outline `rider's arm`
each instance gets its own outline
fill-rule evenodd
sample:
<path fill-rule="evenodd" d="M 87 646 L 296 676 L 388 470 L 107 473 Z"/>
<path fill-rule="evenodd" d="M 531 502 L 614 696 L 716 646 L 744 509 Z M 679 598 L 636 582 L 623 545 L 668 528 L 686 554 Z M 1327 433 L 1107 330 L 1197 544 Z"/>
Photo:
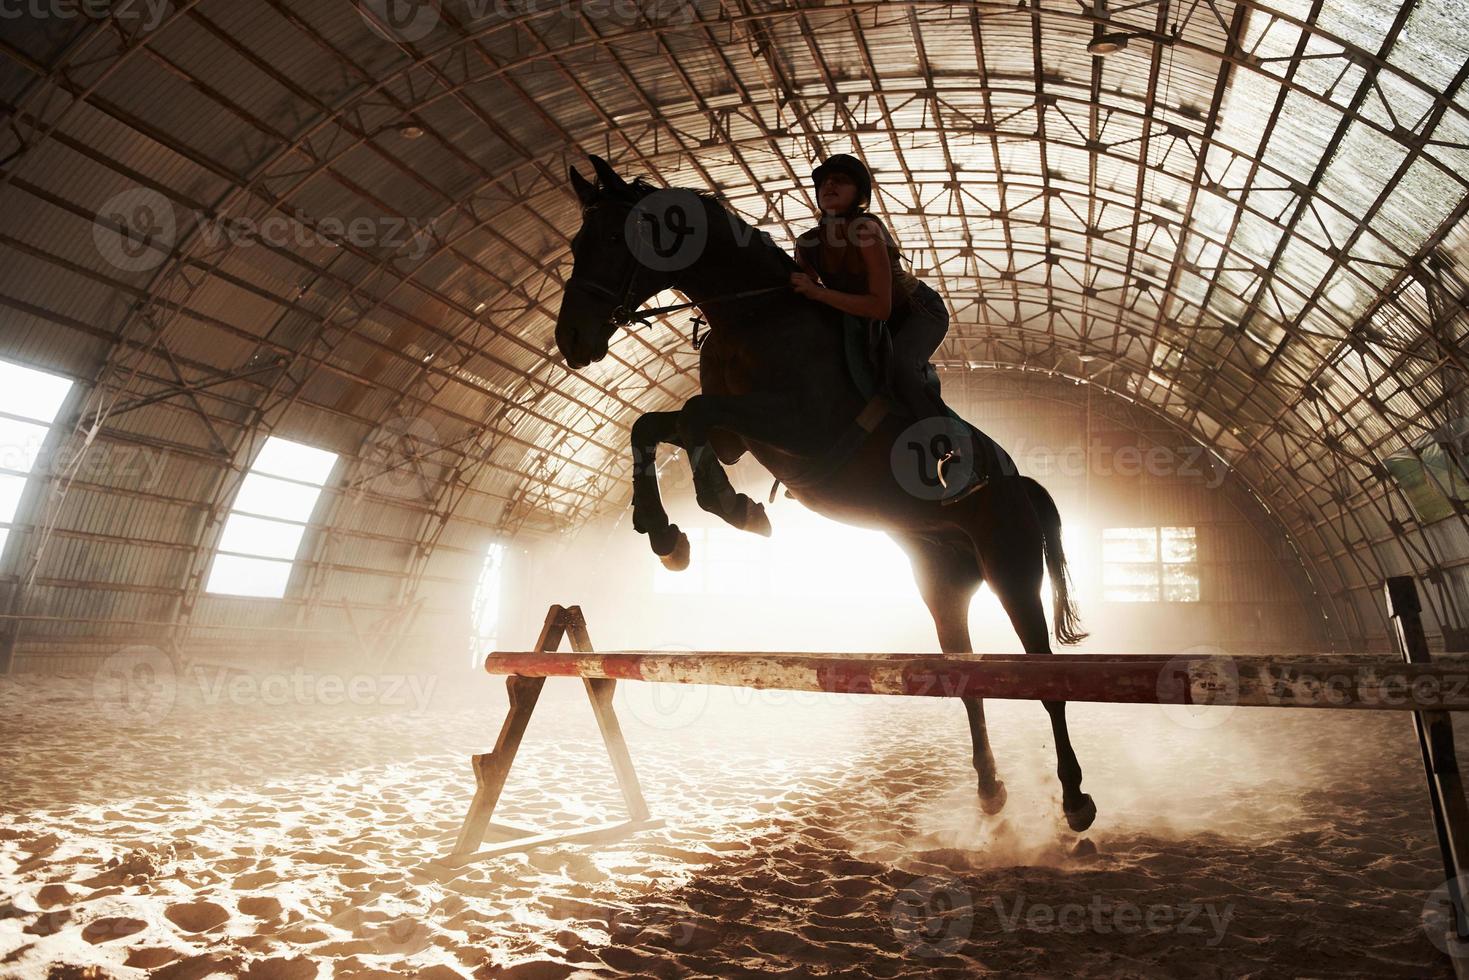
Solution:
<path fill-rule="evenodd" d="M 803 273 L 809 276 L 814 280 L 820 281 L 820 275 L 807 263 L 804 252 L 797 248 L 794 256 Z"/>
<path fill-rule="evenodd" d="M 810 294 L 812 298 L 847 313 L 873 319 L 886 320 L 892 311 L 892 281 L 891 260 L 884 242 L 871 222 L 865 222 L 856 229 L 862 258 L 865 266 L 868 292 L 861 294 L 840 292 L 829 288 L 820 288 Z"/>

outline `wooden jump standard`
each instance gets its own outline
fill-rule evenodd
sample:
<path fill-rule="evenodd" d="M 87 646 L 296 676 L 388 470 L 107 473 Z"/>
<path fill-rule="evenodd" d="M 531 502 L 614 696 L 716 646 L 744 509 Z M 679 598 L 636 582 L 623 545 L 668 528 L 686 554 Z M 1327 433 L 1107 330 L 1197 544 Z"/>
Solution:
<path fill-rule="evenodd" d="M 981 655 L 883 654 L 594 652 L 580 607 L 551 606 L 534 651 L 489 654 L 484 667 L 489 674 L 506 675 L 510 709 L 493 751 L 472 757 L 478 789 L 452 853 L 439 864 L 452 868 L 482 858 L 551 843 L 600 841 L 664 825 L 651 817 L 611 703 L 615 682 L 625 680 L 857 694 L 1139 703 L 1412 711 L 1423 759 L 1459 942 L 1469 939 L 1469 920 L 1458 880 L 1469 866 L 1469 812 L 1454 751 L 1450 712 L 1469 710 L 1469 661 L 1431 663 L 1413 579 L 1399 576 L 1386 582 L 1385 593 L 1401 659 L 1362 655 L 1318 655 L 1255 657 L 1124 655 Z M 490 821 L 546 677 L 581 677 L 585 686 L 629 814 L 628 819 L 568 833 L 543 834 Z M 564 635 L 570 634 L 573 653 L 557 653 Z M 500 840 L 488 849 L 479 849 L 488 835 Z M 1467 961 L 1456 953 L 1456 968 Z"/>

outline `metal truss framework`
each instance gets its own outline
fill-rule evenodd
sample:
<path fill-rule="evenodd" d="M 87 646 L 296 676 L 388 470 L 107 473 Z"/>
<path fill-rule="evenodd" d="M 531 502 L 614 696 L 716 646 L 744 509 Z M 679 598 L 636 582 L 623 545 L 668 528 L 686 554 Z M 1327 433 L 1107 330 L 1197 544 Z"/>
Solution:
<path fill-rule="evenodd" d="M 337 602 L 333 574 L 390 578 L 385 616 L 417 601 L 433 552 L 455 520 L 486 534 L 569 528 L 628 501 L 627 428 L 639 412 L 668 408 L 695 391 L 695 359 L 675 322 L 621 336 L 596 372 L 572 376 L 556 361 L 550 336 L 574 227 L 563 167 L 588 149 L 663 183 L 716 189 L 748 220 L 788 241 L 815 212 L 804 175 L 813 157 L 840 150 L 860 151 L 878 173 L 878 211 L 956 314 L 940 369 L 1031 368 L 1076 378 L 1169 420 L 1227 462 L 1288 538 L 1349 643 L 1385 633 L 1372 592 L 1382 577 L 1414 570 L 1428 577 L 1430 608 L 1446 630 L 1466 627 L 1469 510 L 1425 528 L 1380 462 L 1463 414 L 1464 259 L 1469 120 L 1463 88 L 1469 39 L 1425 0 L 1383 6 L 1148 0 L 1111 13 L 1081 4 L 859 0 L 645 4 L 633 21 L 612 22 L 563 5 L 473 21 L 470 7 L 432 3 L 433 31 L 410 38 L 341 0 L 328 17 L 312 6 L 269 0 L 246 19 L 209 0 L 181 4 L 151 31 L 123 18 L 81 23 L 46 50 L 0 38 L 16 87 L 5 91 L 0 197 L 33 213 L 129 235 L 85 196 L 57 189 L 43 171 L 60 159 L 160 196 L 184 219 L 147 277 L 132 276 L 33 228 L 0 229 L 0 248 L 119 299 L 113 322 L 92 322 L 10 280 L 0 305 L 108 347 L 62 459 L 78 459 L 98 442 L 151 440 L 213 472 L 208 494 L 176 503 L 199 517 L 185 540 L 134 541 L 135 546 L 191 555 L 170 591 L 179 636 L 191 627 L 219 527 L 256 444 L 306 411 L 333 421 L 357 450 L 316 537 L 297 617 Z M 45 547 L 52 534 L 86 536 L 64 519 L 70 488 L 117 494 L 61 471 L 37 505 L 21 566 L 28 584 L 120 586 L 46 578 Z M 138 107 L 131 89 L 148 82 L 150 99 L 185 98 L 228 122 L 212 141 Z M 410 241 L 366 244 L 333 231 L 332 219 L 367 213 L 417 224 Z M 255 228 L 276 217 L 308 231 L 314 246 L 214 233 L 222 220 Z M 1084 45 L 1105 30 L 1136 35 L 1124 53 L 1092 58 Z M 414 514 L 410 531 L 374 532 L 371 507 Z M 363 541 L 395 557 L 386 564 L 337 557 Z M 415 474 L 414 494 L 382 489 L 405 471 Z M 271 78 L 273 101 L 254 97 L 259 78 Z M 151 436 L 119 415 L 148 416 Z"/>

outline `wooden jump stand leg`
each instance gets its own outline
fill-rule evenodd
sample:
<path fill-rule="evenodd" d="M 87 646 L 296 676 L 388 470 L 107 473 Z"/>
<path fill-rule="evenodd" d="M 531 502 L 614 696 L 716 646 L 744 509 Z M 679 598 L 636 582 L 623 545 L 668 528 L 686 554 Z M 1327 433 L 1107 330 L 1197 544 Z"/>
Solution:
<path fill-rule="evenodd" d="M 1457 977 L 1469 977 L 1469 913 L 1462 887 L 1469 866 L 1469 808 L 1455 753 L 1451 713 L 1444 711 L 1414 711 L 1413 716 L 1423 760 L 1436 831 L 1442 854 L 1453 923 L 1443 943 L 1452 958 Z M 1413 578 L 1406 576 L 1388 578 L 1385 588 L 1388 611 L 1393 623 L 1397 642 L 1404 661 L 1410 663 L 1428 663 L 1430 658 L 1421 618 L 1421 605 Z"/>
<path fill-rule="evenodd" d="M 450 856 L 440 863 L 455 866 L 481 859 L 553 843 L 598 842 L 615 839 L 635 831 L 664 826 L 664 821 L 651 818 L 612 704 L 616 680 L 604 678 L 582 678 L 628 812 L 628 819 L 567 832 L 544 833 L 492 822 L 491 818 L 546 679 L 542 677 L 507 676 L 509 710 L 493 750 L 473 756 L 472 764 L 476 779 L 476 793 Z M 573 651 L 580 653 L 594 652 L 580 607 L 551 605 L 535 648 L 539 652 L 556 652 L 569 632 Z M 486 837 L 492 835 L 500 841 L 487 848 L 480 848 Z"/>

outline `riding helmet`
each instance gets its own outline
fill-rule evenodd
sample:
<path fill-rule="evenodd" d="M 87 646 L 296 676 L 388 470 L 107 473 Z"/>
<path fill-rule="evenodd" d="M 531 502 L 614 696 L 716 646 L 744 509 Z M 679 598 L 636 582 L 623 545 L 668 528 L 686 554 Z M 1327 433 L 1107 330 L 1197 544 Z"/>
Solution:
<path fill-rule="evenodd" d="M 866 166 L 856 157 L 848 154 L 836 154 L 829 157 L 812 172 L 813 192 L 819 201 L 820 186 L 825 177 L 832 173 L 842 173 L 852 178 L 856 186 L 856 192 L 851 211 L 856 212 L 870 204 L 872 185 L 872 178 Z"/>

